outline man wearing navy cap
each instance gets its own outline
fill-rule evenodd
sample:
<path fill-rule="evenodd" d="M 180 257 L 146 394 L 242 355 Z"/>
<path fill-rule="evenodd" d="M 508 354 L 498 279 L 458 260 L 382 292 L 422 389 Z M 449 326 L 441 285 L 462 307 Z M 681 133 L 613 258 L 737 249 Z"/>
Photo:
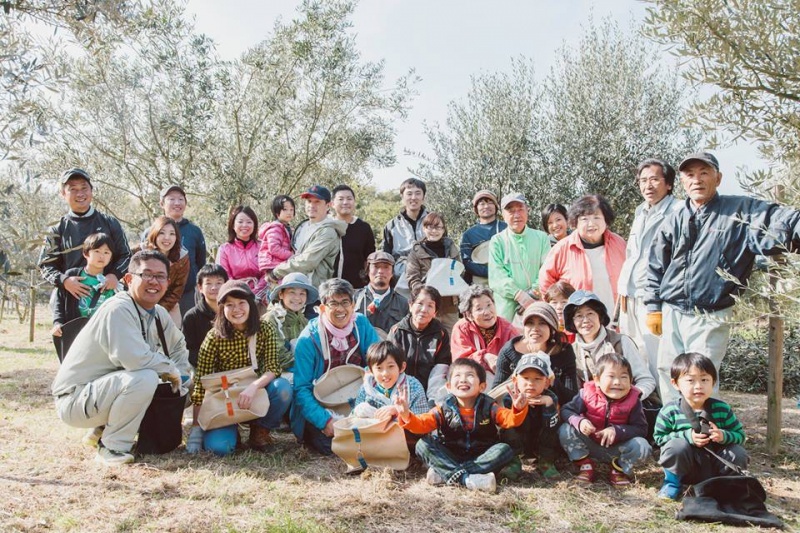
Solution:
<path fill-rule="evenodd" d="M 308 219 L 300 224 L 295 232 L 293 244 L 295 255 L 277 266 L 270 275 L 273 281 L 280 280 L 289 273 L 298 272 L 306 275 L 313 286 L 318 287 L 321 283 L 334 276 L 334 264 L 341 248 L 341 239 L 347 229 L 347 222 L 327 217 L 331 199 L 331 193 L 326 187 L 316 184 L 300 195 L 305 201 L 305 211 Z"/>
<path fill-rule="evenodd" d="M 65 272 L 70 269 L 84 266 L 87 262 L 82 254 L 82 244 L 89 235 L 100 232 L 110 235 L 112 242 L 112 260 L 105 269 L 105 281 L 102 289 L 116 289 L 119 280 L 126 273 L 131 254 L 126 236 L 118 220 L 112 216 L 99 212 L 92 206 L 93 186 L 88 172 L 79 168 L 73 168 L 64 172 L 59 179 L 59 193 L 70 209 L 55 226 L 48 228 L 45 244 L 41 251 L 38 265 L 44 278 L 55 286 L 54 297 L 58 288 L 62 287 L 76 298 L 81 298 L 89 294 L 89 286 L 82 284 L 80 276 L 66 277 Z M 55 302 L 55 298 L 51 298 L 51 303 Z"/>
<path fill-rule="evenodd" d="M 670 384 L 670 369 L 674 358 L 683 353 L 698 352 L 711 358 L 718 371 L 727 348 L 730 332 L 729 320 L 735 302 L 734 296 L 742 291 L 752 271 L 757 255 L 776 255 L 788 250 L 794 252 L 800 249 L 800 212 L 777 204 L 742 196 L 722 196 L 717 192 L 722 176 L 716 156 L 707 152 L 690 154 L 679 165 L 681 182 L 687 195 L 684 205 L 665 219 L 657 234 L 650 254 L 644 302 L 647 307 L 647 326 L 654 335 L 661 335 L 658 355 L 659 389 L 663 402 L 674 399 L 678 393 Z"/>

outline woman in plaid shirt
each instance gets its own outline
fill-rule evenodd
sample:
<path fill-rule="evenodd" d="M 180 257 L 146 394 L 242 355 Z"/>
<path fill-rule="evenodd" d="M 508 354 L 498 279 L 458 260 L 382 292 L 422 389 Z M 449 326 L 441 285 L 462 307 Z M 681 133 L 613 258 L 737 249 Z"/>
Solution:
<path fill-rule="evenodd" d="M 248 408 L 258 388 L 266 388 L 270 403 L 267 415 L 250 423 L 249 447 L 263 452 L 273 441 L 269 431 L 278 427 L 291 402 L 293 388 L 286 379 L 278 377 L 281 372 L 278 356 L 278 336 L 270 322 L 260 320 L 253 292 L 244 281 L 230 280 L 222 286 L 217 296 L 218 310 L 213 327 L 208 333 L 200 348 L 195 379 L 195 388 L 192 394 L 194 409 L 193 424 L 187 444 L 187 452 L 196 453 L 203 449 L 222 455 L 231 454 L 235 449 L 239 438 L 237 425 L 205 431 L 198 425 L 198 419 L 205 391 L 200 381 L 201 377 L 208 374 L 250 366 L 249 339 L 256 336 L 257 379 L 241 393 L 238 400 L 240 408 Z"/>

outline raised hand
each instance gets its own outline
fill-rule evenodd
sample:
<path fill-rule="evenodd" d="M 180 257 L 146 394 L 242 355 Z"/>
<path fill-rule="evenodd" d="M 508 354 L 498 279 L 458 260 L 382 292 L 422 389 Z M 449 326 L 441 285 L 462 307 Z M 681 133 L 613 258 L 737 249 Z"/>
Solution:
<path fill-rule="evenodd" d="M 512 400 L 512 405 L 515 410 L 520 411 L 525 408 L 528 403 L 526 395 L 519 390 L 517 386 L 516 382 L 512 381 L 513 382 L 507 385 L 506 386 L 507 391 Z"/>
<path fill-rule="evenodd" d="M 404 422 L 408 421 L 410 417 L 410 411 L 408 403 L 409 392 L 407 387 L 399 387 L 395 396 L 393 406 L 395 409 L 399 418 Z"/>

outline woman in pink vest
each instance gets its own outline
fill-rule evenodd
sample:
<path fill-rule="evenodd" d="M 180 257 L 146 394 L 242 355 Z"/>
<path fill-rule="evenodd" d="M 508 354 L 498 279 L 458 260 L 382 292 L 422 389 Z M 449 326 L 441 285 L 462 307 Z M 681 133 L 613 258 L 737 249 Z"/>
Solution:
<path fill-rule="evenodd" d="M 543 295 L 556 281 L 565 281 L 577 290 L 590 291 L 597 295 L 608 310 L 614 311 L 617 298 L 617 283 L 621 268 L 625 260 L 626 241 L 621 237 L 608 229 L 614 219 L 614 213 L 608 202 L 600 195 L 587 195 L 576 201 L 569 209 L 568 215 L 570 226 L 575 229 L 571 234 L 555 244 L 545 259 L 539 273 L 539 290 Z"/>
<path fill-rule="evenodd" d="M 266 281 L 259 268 L 258 258 L 259 244 L 256 231 L 258 220 L 254 211 L 248 206 L 238 205 L 231 210 L 228 220 L 228 241 L 220 246 L 217 256 L 217 263 L 225 269 L 231 280 L 243 280 L 257 295 L 266 285 Z"/>

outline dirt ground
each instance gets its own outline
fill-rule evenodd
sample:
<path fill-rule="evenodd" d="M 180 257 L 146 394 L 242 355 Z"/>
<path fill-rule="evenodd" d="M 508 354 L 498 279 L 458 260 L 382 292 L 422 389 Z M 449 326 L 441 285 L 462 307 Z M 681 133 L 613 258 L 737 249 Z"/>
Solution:
<path fill-rule="evenodd" d="M 37 325 L 35 343 L 27 343 L 27 327 L 6 319 L 0 326 L 0 531 L 77 531 L 262 532 L 395 531 L 456 532 L 460 531 L 573 532 L 660 531 L 695 532 L 746 531 L 750 529 L 675 521 L 674 517 L 681 504 L 658 500 L 661 472 L 655 463 L 638 471 L 636 483 L 625 491 L 612 488 L 603 477 L 589 489 L 576 485 L 568 462 L 559 463 L 561 479 L 548 483 L 527 463 L 520 481 L 502 482 L 496 495 L 479 494 L 456 488 L 430 487 L 424 482 L 424 468 L 415 462 L 406 472 L 373 471 L 347 476 L 341 460 L 314 455 L 297 446 L 290 433 L 277 433 L 278 444 L 271 453 L 241 452 L 223 460 L 207 454 L 189 456 L 181 449 L 167 455 L 141 457 L 131 466 L 107 470 L 93 462 L 94 451 L 81 445 L 83 430 L 67 427 L 56 416 L 48 389 L 58 366 L 45 322 Z M 720 396 L 731 404 L 748 432 L 747 448 L 752 457 L 751 470 L 763 482 L 768 494 L 768 507 L 785 521 L 789 530 L 800 530 L 800 412 L 791 399 L 784 399 L 782 454 L 773 457 L 765 454 L 766 400 L 763 396 L 723 392 Z"/>

